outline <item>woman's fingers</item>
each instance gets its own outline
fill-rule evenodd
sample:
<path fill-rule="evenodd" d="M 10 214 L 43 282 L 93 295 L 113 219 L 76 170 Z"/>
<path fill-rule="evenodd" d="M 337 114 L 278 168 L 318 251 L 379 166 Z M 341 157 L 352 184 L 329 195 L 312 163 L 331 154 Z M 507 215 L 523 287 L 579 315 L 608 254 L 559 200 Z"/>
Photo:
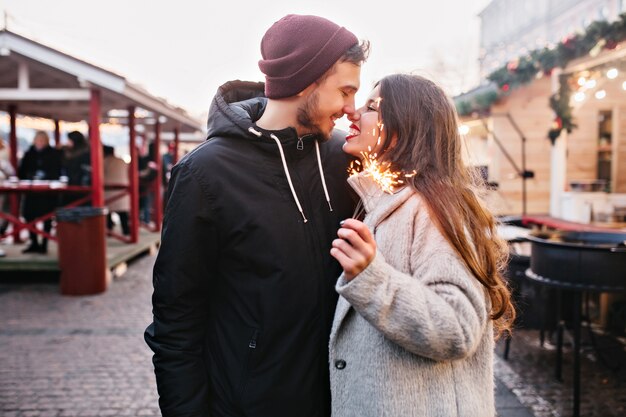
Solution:
<path fill-rule="evenodd" d="M 356 220 L 352 222 L 344 222 L 343 226 L 337 232 L 339 238 L 347 242 L 367 260 L 367 265 L 373 258 L 376 251 L 376 244 L 367 227 L 362 223 Z"/>
<path fill-rule="evenodd" d="M 358 220 L 354 219 L 345 219 L 341 224 L 342 228 L 354 230 L 360 237 L 363 241 L 369 244 L 375 244 L 375 241 L 368 227 L 362 222 Z"/>
<path fill-rule="evenodd" d="M 350 281 L 364 269 L 367 265 L 364 267 L 340 249 L 333 245 L 333 249 L 332 247 L 330 253 L 339 262 L 344 272 L 344 275 L 347 281 Z"/>
<path fill-rule="evenodd" d="M 332 243 L 331 255 L 335 257 L 340 263 L 344 271 L 345 278 L 349 281 L 364 270 L 371 262 L 375 256 L 376 248 L 375 242 L 366 226 L 358 220 L 349 219 L 352 221 L 342 223 L 343 227 L 338 230 L 338 235 L 339 239 L 335 239 Z"/>

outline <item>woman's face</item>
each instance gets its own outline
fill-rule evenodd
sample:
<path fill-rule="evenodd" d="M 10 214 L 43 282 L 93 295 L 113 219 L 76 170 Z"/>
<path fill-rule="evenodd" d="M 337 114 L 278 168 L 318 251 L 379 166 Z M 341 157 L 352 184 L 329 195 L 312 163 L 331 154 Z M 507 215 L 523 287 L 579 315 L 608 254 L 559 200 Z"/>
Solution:
<path fill-rule="evenodd" d="M 381 101 L 380 94 L 380 86 L 376 86 L 372 91 L 366 101 L 365 105 L 358 109 L 350 127 L 350 131 L 343 146 L 343 151 L 346 153 L 356 157 L 363 158 L 362 153 L 366 152 L 370 154 L 376 153 L 383 145 L 385 140 L 384 125 L 379 119 L 379 110 Z"/>

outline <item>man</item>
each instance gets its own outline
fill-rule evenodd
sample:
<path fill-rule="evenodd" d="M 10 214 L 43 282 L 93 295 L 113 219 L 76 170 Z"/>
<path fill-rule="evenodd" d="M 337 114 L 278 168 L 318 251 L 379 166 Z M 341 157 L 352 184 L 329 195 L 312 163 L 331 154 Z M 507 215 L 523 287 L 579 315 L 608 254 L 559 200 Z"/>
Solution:
<path fill-rule="evenodd" d="M 36 181 L 47 180 L 58 180 L 61 173 L 61 156 L 58 150 L 50 146 L 48 134 L 44 131 L 37 131 L 34 136 L 33 143 L 24 155 L 17 170 L 19 179 Z M 53 195 L 29 193 L 23 198 L 22 214 L 27 222 L 31 222 L 40 217 L 53 212 L 58 205 L 58 197 Z M 48 238 L 43 237 L 40 244 L 38 237 L 38 233 L 29 230 L 30 244 L 21 252 L 26 253 L 33 253 L 46 254 L 48 250 Z M 43 229 L 45 233 L 50 234 L 52 227 L 52 218 L 43 221 Z"/>
<path fill-rule="evenodd" d="M 366 58 L 367 48 L 351 32 L 321 17 L 289 15 L 276 22 L 263 36 L 259 66 L 266 78 L 265 84 L 235 81 L 222 85 L 213 101 L 208 122 L 208 140 L 186 156 L 173 170 L 159 256 L 154 267 L 153 321 L 144 336 L 153 352 L 162 416 L 210 416 L 319 417 L 331 415 L 328 367 L 328 339 L 337 297 L 333 287 L 342 269 L 328 254 L 341 220 L 351 216 L 353 204 L 346 186 L 347 156 L 340 150 L 346 136 L 330 139 L 336 118 L 355 113 L 354 96 L 359 87 L 360 65 Z"/>

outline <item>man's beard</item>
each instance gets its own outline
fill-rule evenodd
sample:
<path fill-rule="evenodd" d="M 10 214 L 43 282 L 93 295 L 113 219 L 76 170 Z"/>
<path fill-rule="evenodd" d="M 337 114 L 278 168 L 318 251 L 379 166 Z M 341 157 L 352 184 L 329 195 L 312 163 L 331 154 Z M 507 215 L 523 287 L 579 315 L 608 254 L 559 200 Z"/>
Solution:
<path fill-rule="evenodd" d="M 322 137 L 324 141 L 329 140 L 332 132 L 324 132 L 320 126 L 315 122 L 315 118 L 319 118 L 318 111 L 319 99 L 319 95 L 317 91 L 315 91 L 307 98 L 303 105 L 298 108 L 297 113 L 297 120 L 298 124 L 309 132 L 307 133 L 318 135 Z"/>

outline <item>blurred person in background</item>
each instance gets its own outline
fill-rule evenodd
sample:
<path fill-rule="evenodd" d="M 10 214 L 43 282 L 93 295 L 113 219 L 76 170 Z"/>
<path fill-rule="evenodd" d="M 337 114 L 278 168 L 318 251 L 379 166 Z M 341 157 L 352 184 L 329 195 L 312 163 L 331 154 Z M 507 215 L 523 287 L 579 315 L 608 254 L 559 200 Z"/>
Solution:
<path fill-rule="evenodd" d="M 7 146 L 3 138 L 0 137 L 0 182 L 4 181 L 15 175 L 15 172 L 10 162 L 10 158 Z M 10 207 L 8 195 L 4 194 L 0 194 L 0 211 L 7 213 L 10 211 Z M 5 234 L 8 228 L 9 221 L 5 219 L 0 219 L 0 236 Z M 6 254 L 4 250 L 0 249 L 0 257 L 4 257 Z"/>
<path fill-rule="evenodd" d="M 51 147 L 49 143 L 49 135 L 43 131 L 37 131 L 32 145 L 24 155 L 20 163 L 18 171 L 18 177 L 23 180 L 58 180 L 61 174 L 61 156 L 58 150 Z M 58 195 L 33 193 L 25 193 L 22 208 L 22 214 L 26 221 L 30 222 L 55 210 L 59 200 Z M 22 251 L 26 253 L 47 253 L 48 245 L 48 239 L 43 237 L 40 243 L 37 233 L 29 230 L 30 245 Z M 50 233 L 52 228 L 52 218 L 45 220 L 43 228 L 46 233 Z"/>
<path fill-rule="evenodd" d="M 113 146 L 103 145 L 103 166 L 104 182 L 105 188 L 112 185 L 128 187 L 129 183 L 129 167 L 127 163 L 115 155 Z M 130 197 L 127 192 L 123 196 L 111 201 L 107 200 L 127 190 L 112 189 L 105 192 L 105 199 L 106 205 L 109 210 L 107 217 L 107 230 L 112 231 L 114 227 L 112 215 L 115 212 L 119 218 L 123 234 L 127 236 L 130 234 L 129 221 L 130 201 Z"/>
<path fill-rule="evenodd" d="M 9 150 L 3 138 L 0 138 L 0 182 L 6 180 L 15 175 L 15 171 L 10 162 Z M 8 194 L 0 194 L 0 211 L 4 212 L 8 212 L 10 211 Z M 0 235 L 5 234 L 9 224 L 8 220 L 0 219 Z"/>
<path fill-rule="evenodd" d="M 69 144 L 63 148 L 63 166 L 65 173 L 68 178 L 68 184 L 73 185 L 88 186 L 91 182 L 91 171 L 90 148 L 85 136 L 80 131 L 73 131 L 68 134 Z"/>
<path fill-rule="evenodd" d="M 138 167 L 139 171 L 138 175 L 139 185 L 139 213 L 140 221 L 149 226 L 152 218 L 152 213 L 154 197 L 154 181 L 157 180 L 157 165 L 155 161 L 155 146 L 154 142 L 150 142 L 147 147 L 147 152 L 141 155 L 138 162 Z"/>

